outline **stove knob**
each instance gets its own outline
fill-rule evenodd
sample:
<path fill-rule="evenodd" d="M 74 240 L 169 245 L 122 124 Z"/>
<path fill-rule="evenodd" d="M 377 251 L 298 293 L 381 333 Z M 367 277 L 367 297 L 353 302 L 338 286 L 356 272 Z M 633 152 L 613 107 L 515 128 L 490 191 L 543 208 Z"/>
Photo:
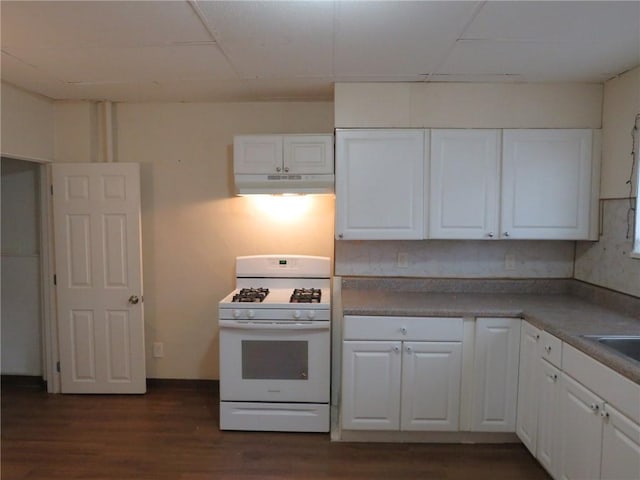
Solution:
<path fill-rule="evenodd" d="M 247 317 L 250 318 L 254 318 L 255 316 L 255 311 L 253 310 L 248 310 L 247 313 Z"/>
<path fill-rule="evenodd" d="M 239 310 L 235 309 L 232 311 L 232 315 L 234 319 L 236 319 L 240 317 L 241 312 Z"/>
<path fill-rule="evenodd" d="M 299 319 L 301 316 L 301 312 L 299 310 L 295 310 L 293 313 L 293 318 L 295 319 Z"/>
<path fill-rule="evenodd" d="M 313 310 L 309 310 L 308 312 L 307 310 L 307 318 L 311 320 L 315 318 L 316 314 L 317 313 Z"/>

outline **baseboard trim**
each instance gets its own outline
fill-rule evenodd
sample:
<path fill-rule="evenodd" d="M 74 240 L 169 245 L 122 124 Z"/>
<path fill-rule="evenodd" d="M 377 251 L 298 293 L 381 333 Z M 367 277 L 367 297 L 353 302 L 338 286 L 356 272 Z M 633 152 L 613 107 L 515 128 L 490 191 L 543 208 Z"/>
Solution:
<path fill-rule="evenodd" d="M 23 375 L 2 374 L 0 377 L 0 384 L 2 387 L 9 386 L 15 386 L 32 388 L 40 390 L 41 389 L 46 391 L 46 382 L 41 376 Z"/>
<path fill-rule="evenodd" d="M 197 379 L 176 379 L 154 378 L 146 378 L 147 389 L 166 388 L 174 389 L 197 390 L 201 390 L 210 391 L 215 393 L 219 393 L 219 380 Z"/>

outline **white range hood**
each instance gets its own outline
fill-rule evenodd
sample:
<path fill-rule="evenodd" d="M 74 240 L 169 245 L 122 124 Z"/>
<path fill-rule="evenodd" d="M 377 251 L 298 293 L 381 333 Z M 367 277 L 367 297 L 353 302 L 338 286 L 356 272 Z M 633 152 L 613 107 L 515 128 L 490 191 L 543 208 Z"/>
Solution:
<path fill-rule="evenodd" d="M 240 195 L 257 194 L 330 194 L 334 192 L 334 138 L 332 134 L 290 134 L 288 135 L 240 135 L 234 137 L 234 177 L 236 193 Z"/>
<path fill-rule="evenodd" d="M 235 183 L 237 194 L 241 195 L 258 194 L 330 194 L 334 192 L 334 174 L 235 174 Z"/>

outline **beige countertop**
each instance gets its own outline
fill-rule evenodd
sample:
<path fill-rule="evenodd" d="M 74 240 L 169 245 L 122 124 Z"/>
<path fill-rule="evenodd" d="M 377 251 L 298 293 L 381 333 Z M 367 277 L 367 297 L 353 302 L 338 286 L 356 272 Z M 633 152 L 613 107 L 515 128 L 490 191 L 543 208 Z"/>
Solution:
<path fill-rule="evenodd" d="M 581 335 L 640 335 L 640 319 L 625 315 L 574 296 L 563 294 L 457 293 L 415 292 L 366 289 L 344 289 L 341 294 L 344 315 L 425 316 L 521 317 L 538 327 L 558 337 L 563 341 L 584 352 L 636 383 L 640 384 L 640 363 L 586 338 Z"/>

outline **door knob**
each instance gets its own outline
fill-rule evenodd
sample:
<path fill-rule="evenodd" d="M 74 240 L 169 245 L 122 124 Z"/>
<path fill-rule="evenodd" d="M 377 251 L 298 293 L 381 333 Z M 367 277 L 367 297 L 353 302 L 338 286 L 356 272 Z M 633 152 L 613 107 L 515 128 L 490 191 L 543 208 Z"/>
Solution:
<path fill-rule="evenodd" d="M 139 303 L 139 297 L 135 295 L 131 295 L 128 300 L 129 303 L 133 305 L 135 305 Z"/>

